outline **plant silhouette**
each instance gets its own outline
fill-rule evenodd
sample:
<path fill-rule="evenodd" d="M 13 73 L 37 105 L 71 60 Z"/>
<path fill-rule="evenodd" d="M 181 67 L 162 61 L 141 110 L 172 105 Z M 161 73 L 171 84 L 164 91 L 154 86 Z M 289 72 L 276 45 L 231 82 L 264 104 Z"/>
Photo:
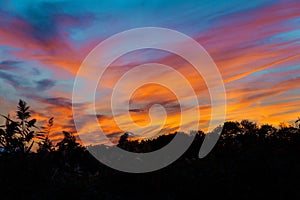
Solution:
<path fill-rule="evenodd" d="M 129 174 L 116 171 L 98 162 L 76 139 L 76 133 L 62 131 L 63 138 L 55 144 L 51 139 L 54 125 L 54 118 L 50 118 L 46 126 L 38 128 L 36 120 L 31 118 L 30 109 L 25 101 L 20 100 L 17 107 L 16 118 L 2 115 L 6 122 L 0 127 L 0 176 L 1 198 L 6 199 L 18 199 L 26 197 L 30 199 L 61 199 L 65 198 L 88 199 L 146 199 L 168 199 L 199 198 L 208 196 L 212 198 L 233 199 L 277 198 L 292 199 L 300 198 L 299 178 L 300 174 L 300 133 L 299 118 L 295 121 L 294 126 L 283 123 L 277 128 L 270 124 L 258 124 L 248 120 L 226 122 L 218 127 L 223 129 L 220 139 L 212 151 L 203 159 L 198 159 L 198 153 L 206 134 L 211 134 L 195 130 L 188 134 L 179 132 L 171 133 L 152 138 L 141 140 L 130 138 L 128 132 L 120 134 L 118 144 L 114 146 L 99 145 L 100 148 L 106 149 L 105 159 L 116 158 L 114 148 L 121 148 L 128 151 L 142 153 L 154 151 L 161 148 L 167 144 L 177 135 L 181 137 L 189 137 L 194 136 L 194 141 L 186 152 L 176 161 L 165 168 L 152 173 L 140 174 Z M 35 141 L 37 145 L 36 151 L 32 148 Z"/>
<path fill-rule="evenodd" d="M 19 100 L 16 113 L 17 119 L 18 120 L 12 120 L 9 115 L 7 117 L 3 115 L 0 115 L 6 119 L 6 124 L 4 125 L 4 129 L 0 129 L 0 142 L 2 146 L 6 152 L 16 152 L 29 153 L 34 143 L 33 139 L 36 133 L 38 128 L 35 126 L 36 120 L 37 119 L 31 119 L 31 115 L 29 109 L 30 108 L 25 101 L 21 100 Z"/>
<path fill-rule="evenodd" d="M 48 123 L 46 127 L 42 127 L 42 130 L 38 132 L 37 137 L 37 138 L 41 140 L 38 143 L 39 147 L 37 151 L 40 153 L 46 153 L 51 152 L 55 150 L 55 148 L 52 142 L 49 137 L 50 133 L 51 133 L 51 129 L 54 123 L 54 119 L 52 116 L 48 121 Z"/>
<path fill-rule="evenodd" d="M 78 148 L 81 148 L 80 144 L 77 142 L 76 141 L 76 136 L 75 138 L 74 134 L 64 131 L 62 132 L 64 136 L 65 137 L 61 140 L 63 141 L 58 142 L 56 146 L 58 147 L 58 151 L 62 152 L 66 152 L 74 150 Z"/>

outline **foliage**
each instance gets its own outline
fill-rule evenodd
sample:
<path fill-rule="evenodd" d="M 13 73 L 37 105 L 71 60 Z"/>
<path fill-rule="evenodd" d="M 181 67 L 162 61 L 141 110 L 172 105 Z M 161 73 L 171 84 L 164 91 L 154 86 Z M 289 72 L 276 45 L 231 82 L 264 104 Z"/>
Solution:
<path fill-rule="evenodd" d="M 54 151 L 54 146 L 49 138 L 50 132 L 51 134 L 51 129 L 53 125 L 54 121 L 54 119 L 52 116 L 48 121 L 48 123 L 46 127 L 42 127 L 42 130 L 37 134 L 37 138 L 41 140 L 38 142 L 39 148 L 38 147 L 38 152 L 43 153 L 51 152 Z"/>
<path fill-rule="evenodd" d="M 154 151 L 161 148 L 167 144 L 177 135 L 181 137 L 195 137 L 191 146 L 178 160 L 165 168 L 152 173 L 138 174 L 130 174 L 116 171 L 100 163 L 81 146 L 74 133 L 63 131 L 64 138 L 54 146 L 49 136 L 53 130 L 54 119 L 50 118 L 46 127 L 36 128 L 36 120 L 31 119 L 29 108 L 25 102 L 20 100 L 17 111 L 17 119 L 13 120 L 10 116 L 3 116 L 7 122 L 0 127 L 0 144 L 4 149 L 5 154 L 0 154 L 0 174 L 1 198 L 6 199 L 18 199 L 26 197 L 30 199 L 60 199 L 65 198 L 92 199 L 168 199 L 199 198 L 204 197 L 228 199 L 246 199 L 269 198 L 295 199 L 300 198 L 299 176 L 300 159 L 299 154 L 300 148 L 300 119 L 295 121 L 295 126 L 283 124 L 278 128 L 268 124 L 259 125 L 248 120 L 225 122 L 220 139 L 210 154 L 203 159 L 198 159 L 198 153 L 205 136 L 203 131 L 193 131 L 189 134 L 179 133 L 174 133 L 140 141 L 129 139 L 129 134 L 125 133 L 120 137 L 118 145 L 109 147 L 102 145 L 100 147 L 108 150 L 107 159 L 113 156 L 114 149 L 119 147 L 132 152 L 144 153 Z M 13 152 L 27 152 L 35 139 L 39 147 L 38 152 L 29 154 L 17 154 Z"/>
<path fill-rule="evenodd" d="M 64 138 L 63 137 L 62 141 L 58 142 L 56 146 L 58 147 L 58 151 L 62 152 L 69 151 L 73 150 L 79 147 L 80 147 L 79 143 L 76 142 L 76 136 L 75 138 L 74 134 L 64 131 L 63 130 Z"/>
<path fill-rule="evenodd" d="M 31 119 L 31 115 L 29 109 L 30 108 L 25 101 L 21 100 L 20 100 L 18 104 L 16 113 L 17 119 L 18 120 L 15 120 L 11 119 L 9 115 L 7 117 L 3 115 L 0 115 L 6 119 L 6 122 L 4 126 L 0 130 L 0 143 L 2 147 L 3 147 L 5 152 L 18 152 L 29 153 L 34 143 L 33 139 L 36 133 L 36 131 L 37 127 L 35 126 L 36 122 L 36 119 Z"/>

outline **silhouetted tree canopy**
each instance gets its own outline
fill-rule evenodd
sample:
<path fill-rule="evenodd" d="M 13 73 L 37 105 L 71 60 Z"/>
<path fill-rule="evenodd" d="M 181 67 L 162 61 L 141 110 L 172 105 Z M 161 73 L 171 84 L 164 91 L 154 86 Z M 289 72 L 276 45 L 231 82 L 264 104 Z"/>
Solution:
<path fill-rule="evenodd" d="M 79 147 L 80 147 L 79 143 L 76 142 L 76 136 L 75 138 L 74 134 L 64 131 L 62 132 L 64 136 L 65 137 L 61 140 L 63 141 L 58 142 L 56 146 L 58 147 L 58 151 L 64 152 L 65 151 L 70 151 L 75 149 Z"/>
<path fill-rule="evenodd" d="M 18 120 L 15 120 L 11 119 L 9 115 L 7 117 L 3 115 L 0 115 L 6 119 L 6 123 L 1 127 L 5 127 L 0 131 L 0 143 L 4 149 L 5 152 L 18 152 L 29 153 L 34 143 L 33 138 L 34 138 L 37 131 L 37 127 L 35 126 L 36 122 L 36 119 L 31 119 L 31 115 L 29 109 L 30 108 L 25 101 L 21 100 L 20 100 L 18 104 L 16 113 L 17 119 Z"/>
<path fill-rule="evenodd" d="M 195 137 L 194 141 L 187 151 L 175 162 L 163 169 L 154 172 L 142 174 L 130 174 L 116 171 L 98 162 L 76 139 L 75 133 L 63 131 L 63 139 L 55 145 L 51 140 L 52 127 L 54 126 L 54 118 L 50 118 L 47 125 L 43 127 L 36 127 L 37 120 L 31 118 L 30 109 L 26 102 L 19 100 L 15 118 L 2 115 L 6 122 L 0 128 L 0 145 L 2 149 L 0 155 L 0 178 L 1 198 L 6 199 L 62 199 L 67 198 L 88 199 L 182 199 L 203 198 L 207 196 L 211 198 L 232 199 L 257 199 L 261 198 L 282 199 L 300 199 L 300 188 L 299 184 L 300 170 L 300 134 L 299 119 L 295 120 L 294 126 L 283 123 L 277 128 L 269 124 L 259 125 L 248 120 L 224 122 L 220 139 L 212 151 L 203 159 L 198 159 L 198 153 L 205 136 L 203 131 L 192 131 L 188 134 L 176 132 L 142 140 L 137 140 L 130 138 L 128 132 L 121 135 L 116 146 L 110 146 L 100 145 L 100 147 L 107 150 L 106 159 L 113 157 L 113 148 L 122 148 L 130 152 L 144 153 L 157 150 L 168 144 L 177 134 L 181 137 Z M 39 145 L 36 153 L 31 151 L 34 141 Z M 217 129 L 222 128 L 221 124 Z"/>

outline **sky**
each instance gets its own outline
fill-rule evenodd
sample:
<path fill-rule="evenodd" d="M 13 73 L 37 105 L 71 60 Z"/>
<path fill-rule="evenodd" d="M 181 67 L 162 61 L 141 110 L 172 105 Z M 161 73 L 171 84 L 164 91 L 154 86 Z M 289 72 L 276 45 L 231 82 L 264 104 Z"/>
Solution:
<path fill-rule="evenodd" d="M 179 31 L 194 39 L 206 49 L 218 67 L 224 81 L 227 98 L 226 120 L 237 120 L 248 119 L 263 124 L 268 123 L 276 125 L 283 121 L 292 123 L 300 114 L 300 1 L 292 0 L 255 0 L 251 1 L 231 0 L 207 0 L 203 1 L 181 0 L 168 1 L 158 0 L 121 0 L 81 1 L 45 0 L 17 1 L 1 0 L 0 8 L 0 114 L 13 114 L 19 99 L 25 100 L 31 107 L 33 117 L 44 123 L 51 117 L 55 117 L 55 124 L 51 137 L 56 140 L 62 137 L 61 130 L 76 132 L 72 114 L 72 98 L 73 84 L 79 68 L 84 59 L 96 45 L 113 35 L 133 28 L 150 27 L 161 27 Z M 209 93 L 203 79 L 187 61 L 174 54 L 160 50 L 146 49 L 128 53 L 115 60 L 105 73 L 97 88 L 95 100 L 97 119 L 103 131 L 112 138 L 117 137 L 124 131 L 136 130 L 131 128 L 133 122 L 143 128 L 136 136 L 143 138 L 151 137 L 158 133 L 163 133 L 177 130 L 179 123 L 188 126 L 194 119 L 187 119 L 182 122 L 180 116 L 180 108 L 195 109 L 201 113 L 199 123 L 204 130 L 210 119 L 211 109 Z M 107 104 L 117 82 L 126 72 L 138 65 L 153 62 L 164 64 L 175 69 L 186 77 L 197 94 L 199 106 L 195 107 L 179 104 L 176 95 L 167 87 L 155 84 L 146 84 L 135 90 L 130 98 L 130 119 L 124 115 L 113 117 Z M 182 88 L 181 84 L 172 77 L 168 71 L 158 73 L 154 71 L 143 73 L 136 71 L 136 77 L 145 77 L 150 80 L 167 80 L 172 87 Z M 97 125 L 87 120 L 85 125 L 87 129 L 98 128 Z M 79 104 L 81 110 L 88 110 L 89 104 Z M 137 81 L 133 78 L 131 83 L 124 84 L 124 89 Z M 186 92 L 183 99 L 189 99 L 191 94 Z M 82 111 L 82 115 L 89 117 L 91 113 Z M 91 138 L 91 144 L 95 139 Z"/>

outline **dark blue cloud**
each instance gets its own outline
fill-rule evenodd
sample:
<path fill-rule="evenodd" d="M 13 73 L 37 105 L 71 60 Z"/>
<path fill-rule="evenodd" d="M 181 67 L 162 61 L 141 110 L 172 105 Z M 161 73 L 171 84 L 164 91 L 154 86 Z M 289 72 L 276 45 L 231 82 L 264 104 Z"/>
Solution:
<path fill-rule="evenodd" d="M 37 76 L 41 75 L 41 71 L 40 70 L 36 68 L 32 68 L 32 71 L 33 75 Z"/>
<path fill-rule="evenodd" d="M 57 97 L 55 98 L 45 98 L 41 99 L 43 98 L 39 99 L 44 102 L 42 103 L 44 103 L 60 107 L 72 107 L 72 103 L 70 99 L 61 97 Z"/>
<path fill-rule="evenodd" d="M 37 81 L 31 81 L 21 76 L 19 71 L 18 71 L 14 73 L 9 73 L 8 69 L 9 70 L 11 70 L 11 66 L 6 69 L 2 67 L 1 67 L 1 63 L 0 65 L 0 79 L 4 80 L 4 81 L 12 86 L 17 90 L 25 94 L 26 93 L 31 93 L 34 91 L 42 92 L 51 88 L 56 85 L 56 82 L 52 80 L 48 79 L 44 79 Z M 4 69 L 5 70 L 1 71 L 1 68 Z"/>
<path fill-rule="evenodd" d="M 21 61 L 8 60 L 4 60 L 0 62 L 0 70 L 11 70 L 17 68 L 18 66 L 21 62 Z"/>
<path fill-rule="evenodd" d="M 16 30 L 12 30 L 15 34 L 19 34 L 32 39 L 42 44 L 47 45 L 55 39 L 61 39 L 66 36 L 65 33 L 68 33 L 70 27 L 75 27 L 81 31 L 82 26 L 89 24 L 88 21 L 93 18 L 93 14 L 86 12 L 79 15 L 75 12 L 69 12 L 65 2 L 51 1 L 29 1 L 26 3 L 21 3 L 18 1 L 2 1 L 0 4 L 0 27 L 2 28 L 9 27 L 13 21 L 20 21 L 25 23 L 29 28 L 25 31 L 16 26 Z"/>
<path fill-rule="evenodd" d="M 28 84 L 28 81 L 26 79 L 22 78 L 21 78 L 18 76 L 14 75 L 4 72 L 3 73 L 0 69 L 0 79 L 6 80 L 4 81 L 8 83 L 12 86 L 17 90 L 21 90 L 25 88 L 23 86 Z"/>
<path fill-rule="evenodd" d="M 140 112 L 144 112 L 146 110 L 142 109 L 130 109 L 129 112 L 139 113 Z"/>
<path fill-rule="evenodd" d="M 39 41 L 44 42 L 46 42 L 58 36 L 58 27 L 56 22 L 55 24 L 55 20 L 54 17 L 56 13 L 59 13 L 60 7 L 60 6 L 52 3 L 44 2 L 35 4 L 37 3 L 32 2 L 32 3 L 28 5 L 24 11 L 23 16 L 26 20 L 28 24 L 32 25 L 32 37 Z"/>
<path fill-rule="evenodd" d="M 44 79 L 42 80 L 36 81 L 36 89 L 41 90 L 47 90 L 53 87 L 54 85 L 55 87 L 55 81 L 48 79 Z"/>

